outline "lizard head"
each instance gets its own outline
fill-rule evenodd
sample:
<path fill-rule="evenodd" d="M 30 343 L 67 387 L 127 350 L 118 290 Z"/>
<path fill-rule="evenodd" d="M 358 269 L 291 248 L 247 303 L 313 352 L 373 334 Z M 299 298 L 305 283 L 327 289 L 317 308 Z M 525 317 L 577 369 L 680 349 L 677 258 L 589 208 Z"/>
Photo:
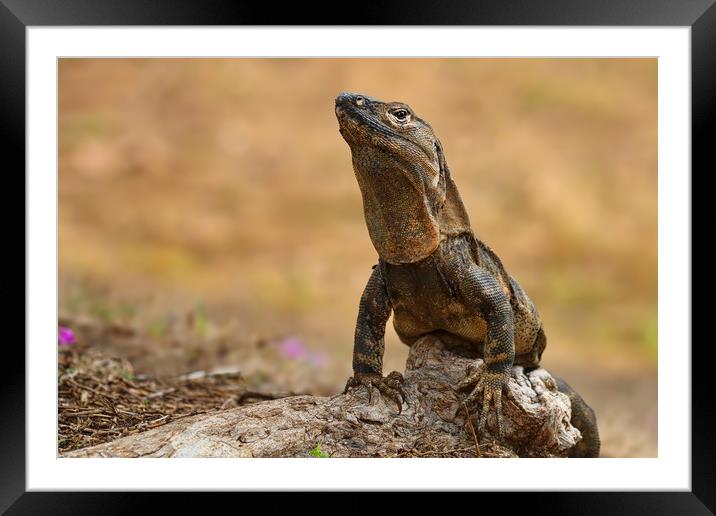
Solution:
<path fill-rule="evenodd" d="M 441 145 L 429 124 L 415 114 L 408 104 L 397 102 L 385 102 L 360 94 L 342 93 L 336 98 L 335 109 L 341 134 L 351 150 L 354 171 L 362 194 L 365 218 L 371 239 L 379 255 L 388 262 L 396 264 L 417 262 L 430 255 L 439 245 L 441 235 L 469 231 L 469 221 L 446 164 Z"/>

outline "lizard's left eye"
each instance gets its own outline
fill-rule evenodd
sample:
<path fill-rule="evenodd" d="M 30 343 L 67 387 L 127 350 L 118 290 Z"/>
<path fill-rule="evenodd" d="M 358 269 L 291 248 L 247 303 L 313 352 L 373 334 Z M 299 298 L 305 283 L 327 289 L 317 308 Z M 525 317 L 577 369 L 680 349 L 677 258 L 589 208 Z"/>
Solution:
<path fill-rule="evenodd" d="M 393 116 L 399 121 L 403 122 L 407 120 L 409 115 L 408 111 L 404 109 L 400 109 L 393 112 Z"/>

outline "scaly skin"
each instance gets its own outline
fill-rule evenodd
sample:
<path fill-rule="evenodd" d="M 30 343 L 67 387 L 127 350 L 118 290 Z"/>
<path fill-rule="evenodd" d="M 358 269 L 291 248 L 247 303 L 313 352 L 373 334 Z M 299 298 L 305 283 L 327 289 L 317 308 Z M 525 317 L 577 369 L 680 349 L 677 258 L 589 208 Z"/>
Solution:
<path fill-rule="evenodd" d="M 502 392 L 514 364 L 537 368 L 547 342 L 539 315 L 534 305 L 516 281 L 506 271 L 498 256 L 473 234 L 468 216 L 444 158 L 442 147 L 429 124 L 415 115 L 408 105 L 397 102 L 385 103 L 363 95 L 343 93 L 336 100 L 336 112 L 341 134 L 351 150 L 354 171 L 362 194 L 365 217 L 370 236 L 379 257 L 361 298 L 356 327 L 353 364 L 354 375 L 347 383 L 346 390 L 365 384 L 371 392 L 373 386 L 401 406 L 404 400 L 399 372 L 382 377 L 385 326 L 392 311 L 395 330 L 402 341 L 410 345 L 426 334 L 439 333 L 441 338 L 472 345 L 484 359 L 483 366 L 459 384 L 458 389 L 473 388 L 465 401 L 469 403 L 483 398 L 478 431 L 482 431 L 492 406 L 496 412 L 498 433 L 502 434 Z M 589 426 L 582 432 L 597 441 L 582 448 L 585 455 L 598 456 L 599 441 L 593 412 L 573 390 L 563 383 L 574 404 L 582 404 L 572 413 L 579 414 L 577 423 Z"/>

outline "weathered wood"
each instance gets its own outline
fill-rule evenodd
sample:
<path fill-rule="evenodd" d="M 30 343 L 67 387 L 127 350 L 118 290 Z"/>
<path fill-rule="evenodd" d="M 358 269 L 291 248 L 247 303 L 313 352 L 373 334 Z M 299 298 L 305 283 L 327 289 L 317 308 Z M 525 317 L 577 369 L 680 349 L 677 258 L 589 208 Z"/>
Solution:
<path fill-rule="evenodd" d="M 525 373 L 521 367 L 514 367 L 504 397 L 505 434 L 499 444 L 490 432 L 497 430 L 494 414 L 488 415 L 487 428 L 478 434 L 472 432 L 471 425 L 476 431 L 480 406 L 469 406 L 472 425 L 467 422 L 463 395 L 452 388 L 480 362 L 463 350 L 449 349 L 437 337 L 429 336 L 418 341 L 411 348 L 404 375 L 407 398 L 400 415 L 396 404 L 385 398 L 374 388 L 370 403 L 366 387 L 331 397 L 297 396 L 261 402 L 208 415 L 201 415 L 176 421 L 158 428 L 100 445 L 73 451 L 64 455 L 68 457 L 305 457 L 320 442 L 322 451 L 332 457 L 456 456 L 468 457 L 563 457 L 581 438 L 579 431 L 570 424 L 571 407 L 568 397 L 557 391 L 555 381 L 545 369 L 538 369 Z"/>

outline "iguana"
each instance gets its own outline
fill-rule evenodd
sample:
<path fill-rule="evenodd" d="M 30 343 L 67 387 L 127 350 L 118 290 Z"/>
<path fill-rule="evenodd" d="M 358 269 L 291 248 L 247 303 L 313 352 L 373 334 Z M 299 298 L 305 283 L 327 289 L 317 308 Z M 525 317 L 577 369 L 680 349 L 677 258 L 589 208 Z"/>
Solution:
<path fill-rule="evenodd" d="M 342 93 L 336 98 L 335 109 L 341 135 L 350 147 L 354 171 L 362 194 L 364 214 L 370 237 L 379 257 L 360 299 L 354 342 L 353 375 L 347 382 L 346 391 L 361 385 L 376 389 L 398 404 L 400 411 L 405 398 L 402 375 L 396 371 L 383 378 L 382 369 L 385 327 L 392 311 L 395 331 L 403 343 L 411 345 L 422 336 L 432 333 L 449 343 L 471 346 L 484 360 L 482 366 L 456 386 L 460 391 L 475 386 L 465 400 L 467 404 L 482 399 L 478 431 L 483 431 L 490 408 L 494 405 L 499 436 L 503 432 L 502 392 L 513 365 L 537 368 L 546 345 L 546 337 L 538 311 L 515 279 L 509 275 L 496 253 L 473 233 L 467 213 L 447 165 L 441 144 L 428 123 L 417 116 L 407 104 L 399 102 L 383 102 L 365 95 Z M 570 397 L 573 407 L 572 422 L 585 436 L 572 456 L 598 456 L 600 444 L 594 412 L 570 386 L 558 379 L 558 388 Z"/>

